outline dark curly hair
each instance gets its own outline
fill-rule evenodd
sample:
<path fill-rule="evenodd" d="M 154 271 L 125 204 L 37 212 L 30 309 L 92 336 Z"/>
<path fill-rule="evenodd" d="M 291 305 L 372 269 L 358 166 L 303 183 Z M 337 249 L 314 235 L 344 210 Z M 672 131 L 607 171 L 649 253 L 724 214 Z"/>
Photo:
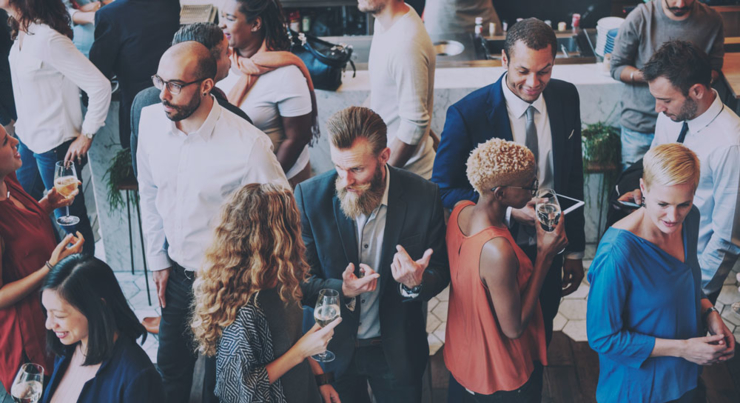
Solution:
<path fill-rule="evenodd" d="M 12 39 L 16 38 L 19 31 L 27 31 L 28 27 L 31 23 L 38 22 L 49 26 L 56 31 L 72 39 L 73 33 L 71 26 L 71 19 L 62 0 L 9 0 L 9 5 L 17 11 L 18 19 L 11 16 L 8 20 Z"/>
<path fill-rule="evenodd" d="M 557 53 L 557 38 L 552 28 L 537 18 L 531 17 L 515 23 L 508 31 L 504 46 L 504 50 L 507 58 L 511 59 L 511 55 L 514 47 L 517 41 L 521 40 L 528 48 L 536 51 L 547 48 L 549 45 L 554 59 Z"/>
<path fill-rule="evenodd" d="M 257 17 L 261 18 L 267 49 L 273 51 L 286 51 L 290 49 L 291 43 L 288 36 L 284 17 L 282 7 L 279 0 L 236 0 L 239 4 L 239 11 L 245 15 L 247 22 L 252 23 Z"/>

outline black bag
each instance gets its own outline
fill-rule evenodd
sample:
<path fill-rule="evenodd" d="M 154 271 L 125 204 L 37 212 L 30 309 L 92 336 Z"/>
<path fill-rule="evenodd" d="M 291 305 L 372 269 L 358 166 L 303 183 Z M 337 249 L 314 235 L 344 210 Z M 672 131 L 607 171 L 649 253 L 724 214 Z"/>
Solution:
<path fill-rule="evenodd" d="M 355 66 L 351 58 L 353 47 L 340 44 L 336 45 L 312 36 L 297 32 L 289 29 L 288 34 L 291 41 L 291 52 L 301 58 L 308 69 L 315 89 L 334 91 L 341 85 L 342 79 L 342 75 L 346 68 L 348 61 L 351 65 L 353 70 L 353 78 L 356 74 Z"/>

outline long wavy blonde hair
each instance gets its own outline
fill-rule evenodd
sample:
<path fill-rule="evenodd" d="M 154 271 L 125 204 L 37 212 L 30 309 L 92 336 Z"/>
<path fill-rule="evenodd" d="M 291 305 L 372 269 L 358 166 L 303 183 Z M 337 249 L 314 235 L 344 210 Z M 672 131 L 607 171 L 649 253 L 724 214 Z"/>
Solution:
<path fill-rule="evenodd" d="M 255 293 L 264 289 L 276 288 L 281 299 L 287 304 L 300 303 L 302 295 L 300 285 L 308 276 L 309 267 L 304 258 L 306 249 L 301 236 L 300 216 L 291 191 L 271 184 L 249 184 L 237 191 L 222 209 L 220 220 L 212 243 L 206 252 L 205 263 L 194 283 L 194 304 L 191 325 L 198 351 L 208 356 L 213 356 L 224 328 L 234 322 L 240 308 L 246 305 Z"/>

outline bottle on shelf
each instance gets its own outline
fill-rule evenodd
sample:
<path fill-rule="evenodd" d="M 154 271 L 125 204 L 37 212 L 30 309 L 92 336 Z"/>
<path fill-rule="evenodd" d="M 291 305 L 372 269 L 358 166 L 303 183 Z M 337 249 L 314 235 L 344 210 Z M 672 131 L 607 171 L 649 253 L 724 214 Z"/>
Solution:
<path fill-rule="evenodd" d="M 476 37 L 482 36 L 483 26 L 483 18 L 481 17 L 477 17 L 476 16 L 475 21 L 474 33 Z"/>

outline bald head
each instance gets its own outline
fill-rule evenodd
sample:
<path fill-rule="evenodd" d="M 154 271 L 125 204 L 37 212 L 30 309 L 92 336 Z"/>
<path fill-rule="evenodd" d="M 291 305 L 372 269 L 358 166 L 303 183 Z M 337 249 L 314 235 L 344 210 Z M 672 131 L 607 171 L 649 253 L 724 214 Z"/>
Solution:
<path fill-rule="evenodd" d="M 158 72 L 166 75 L 158 74 L 165 80 L 179 80 L 187 82 L 209 78 L 214 79 L 217 72 L 217 66 L 216 62 L 208 48 L 199 42 L 192 41 L 188 41 L 173 45 L 165 52 L 160 60 Z"/>

